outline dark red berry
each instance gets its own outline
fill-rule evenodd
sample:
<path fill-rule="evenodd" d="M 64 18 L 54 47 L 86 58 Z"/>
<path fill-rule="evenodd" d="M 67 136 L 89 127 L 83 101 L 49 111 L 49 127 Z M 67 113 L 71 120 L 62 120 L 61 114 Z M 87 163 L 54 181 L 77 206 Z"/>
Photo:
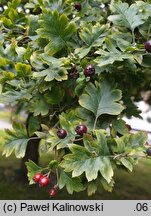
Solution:
<path fill-rule="evenodd" d="M 146 42 L 145 42 L 144 46 L 146 51 L 149 52 L 151 52 L 151 40 L 150 40 Z"/>
<path fill-rule="evenodd" d="M 67 135 L 67 134 L 66 130 L 62 129 L 60 129 L 57 131 L 57 135 L 60 139 L 64 139 Z"/>
<path fill-rule="evenodd" d="M 78 135 L 82 136 L 83 134 L 87 132 L 87 127 L 86 126 L 81 124 L 81 125 L 76 126 L 75 130 Z"/>
<path fill-rule="evenodd" d="M 35 182 L 39 182 L 39 181 L 43 176 L 44 175 L 40 173 L 36 173 L 33 178 L 33 179 Z"/>
<path fill-rule="evenodd" d="M 53 197 L 57 195 L 57 190 L 54 188 L 53 188 L 49 190 L 49 194 L 52 198 Z"/>
<path fill-rule="evenodd" d="M 147 155 L 150 156 L 151 156 L 151 147 L 149 147 L 146 151 Z"/>
<path fill-rule="evenodd" d="M 45 176 L 41 177 L 43 178 L 40 178 L 39 182 L 40 186 L 44 187 L 48 185 L 50 182 L 50 181 L 49 177 Z"/>
<path fill-rule="evenodd" d="M 77 11 L 81 11 L 81 4 L 78 2 L 77 1 L 74 5 L 74 6 Z"/>
<path fill-rule="evenodd" d="M 84 70 L 84 75 L 87 77 L 91 77 L 95 74 L 95 70 L 94 66 L 90 64 L 91 65 L 87 65 Z"/>

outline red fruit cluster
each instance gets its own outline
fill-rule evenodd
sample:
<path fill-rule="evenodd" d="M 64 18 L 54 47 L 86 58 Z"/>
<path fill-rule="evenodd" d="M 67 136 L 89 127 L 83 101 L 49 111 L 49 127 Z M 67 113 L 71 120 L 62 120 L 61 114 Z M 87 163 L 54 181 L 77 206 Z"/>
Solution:
<path fill-rule="evenodd" d="M 50 180 L 48 176 L 44 176 L 44 175 L 40 173 L 36 173 L 33 178 L 33 179 L 37 184 L 38 182 L 40 186 L 45 187 L 50 184 Z"/>
<path fill-rule="evenodd" d="M 49 185 L 50 183 L 50 178 L 49 177 L 44 175 L 40 173 L 36 173 L 33 178 L 33 179 L 37 184 L 38 182 L 41 187 L 45 187 Z M 53 188 L 50 189 L 49 192 L 50 197 L 53 197 L 57 195 L 58 186 L 56 183 L 53 187 Z"/>

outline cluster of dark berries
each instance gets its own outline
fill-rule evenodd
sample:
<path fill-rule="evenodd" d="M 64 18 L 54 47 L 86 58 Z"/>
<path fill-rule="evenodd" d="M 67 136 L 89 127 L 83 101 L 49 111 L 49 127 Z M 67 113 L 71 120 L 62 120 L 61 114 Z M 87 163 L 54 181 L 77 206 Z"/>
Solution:
<path fill-rule="evenodd" d="M 95 69 L 94 65 L 90 64 L 86 66 L 84 70 L 84 73 L 85 77 L 89 77 L 92 78 L 95 74 Z M 71 69 L 69 74 L 70 76 L 71 77 L 75 79 L 77 79 L 79 77 L 79 73 L 76 67 L 77 66 L 73 66 Z"/>
<path fill-rule="evenodd" d="M 35 183 L 40 183 L 38 184 L 42 187 L 45 187 L 49 185 L 50 183 L 50 178 L 49 177 L 44 175 L 40 173 L 36 173 L 33 178 L 33 179 Z M 49 195 L 52 197 L 56 196 L 58 187 L 57 183 L 56 185 L 52 186 L 54 187 L 49 190 Z"/>
<path fill-rule="evenodd" d="M 87 127 L 85 125 L 81 124 L 81 125 L 76 126 L 75 131 L 77 135 L 83 136 L 83 134 L 87 132 Z M 67 134 L 66 130 L 62 129 L 58 129 L 57 134 L 57 135 L 60 139 L 64 139 L 67 135 Z"/>

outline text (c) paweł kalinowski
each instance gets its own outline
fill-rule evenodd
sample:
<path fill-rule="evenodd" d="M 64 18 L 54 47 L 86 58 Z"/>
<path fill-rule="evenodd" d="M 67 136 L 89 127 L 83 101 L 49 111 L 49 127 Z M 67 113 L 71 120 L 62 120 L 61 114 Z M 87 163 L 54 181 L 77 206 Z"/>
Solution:
<path fill-rule="evenodd" d="M 104 210 L 104 208 L 103 203 L 85 204 L 73 204 L 67 203 L 61 204 L 58 202 L 56 203 L 52 203 L 40 204 L 33 204 L 33 205 L 25 203 L 21 203 L 20 207 L 20 211 L 28 211 L 35 212 L 52 211 L 69 211 L 73 212 L 76 211 L 87 212 L 91 211 L 99 212 Z"/>

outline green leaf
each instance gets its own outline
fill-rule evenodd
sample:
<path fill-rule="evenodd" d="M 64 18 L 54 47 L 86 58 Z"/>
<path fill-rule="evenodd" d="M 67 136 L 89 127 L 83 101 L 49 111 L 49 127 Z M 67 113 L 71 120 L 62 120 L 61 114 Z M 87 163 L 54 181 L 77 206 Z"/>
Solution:
<path fill-rule="evenodd" d="M 111 50 L 108 52 L 101 49 L 95 52 L 95 53 L 100 55 L 102 56 L 99 56 L 93 61 L 96 62 L 99 67 L 107 66 L 112 64 L 117 61 L 124 61 L 124 59 L 133 59 L 133 55 L 130 53 L 126 52 L 122 52 L 116 49 L 114 51 L 112 50 L 111 52 Z M 112 48 L 114 47 L 113 45 Z"/>
<path fill-rule="evenodd" d="M 45 81 L 50 81 L 54 80 L 54 79 L 58 81 L 67 80 L 68 76 L 67 75 L 68 73 L 65 67 L 64 66 L 64 58 L 62 58 L 58 59 L 45 54 L 44 55 L 37 56 L 39 57 L 33 55 L 33 58 L 32 62 L 33 66 L 36 66 L 35 63 L 37 64 L 38 62 L 38 67 L 42 65 L 44 64 L 47 65 L 48 68 L 46 69 L 42 68 L 41 67 L 39 72 L 35 72 L 33 73 L 33 77 L 37 78 L 40 77 L 45 77 Z M 40 68 L 36 68 L 38 69 Z"/>
<path fill-rule="evenodd" d="M 118 120 L 113 121 L 112 125 L 115 131 L 116 131 L 122 135 L 127 134 L 129 131 L 127 127 L 126 126 L 126 122 L 125 121 L 121 119 L 116 119 Z"/>
<path fill-rule="evenodd" d="M 58 164 L 59 165 L 57 160 L 51 160 L 48 165 L 49 169 L 53 170 L 54 171 L 58 168 Z"/>
<path fill-rule="evenodd" d="M 81 182 L 80 178 L 72 178 L 72 176 L 71 175 L 66 173 L 63 171 L 61 171 L 59 181 L 58 180 L 59 188 L 62 189 L 65 185 L 69 194 L 73 194 L 74 190 L 76 192 L 80 192 L 80 191 L 84 190 L 84 188 Z"/>
<path fill-rule="evenodd" d="M 30 75 L 31 73 L 31 66 L 26 64 L 24 64 L 20 62 L 19 61 L 16 65 L 15 63 L 15 67 L 17 74 L 18 77 L 25 77 Z"/>
<path fill-rule="evenodd" d="M 120 52 L 111 41 L 111 39 L 110 41 L 107 37 L 105 40 L 106 49 L 110 52 L 116 54 L 120 54 Z"/>
<path fill-rule="evenodd" d="M 87 46 L 98 45 L 100 46 L 104 39 L 106 35 L 106 30 L 105 26 L 102 25 L 102 27 L 98 22 L 96 25 L 88 24 L 88 25 L 83 27 L 82 29 L 81 27 L 81 30 L 79 34 L 80 38 L 84 41 Z"/>
<path fill-rule="evenodd" d="M 95 155 L 100 155 L 98 154 L 104 155 L 108 155 L 109 153 L 109 149 L 107 145 L 107 141 L 106 138 L 107 134 L 106 130 L 100 129 L 96 130 L 95 129 L 94 133 L 96 136 L 96 140 L 94 140 L 93 136 L 88 134 L 84 134 L 83 137 L 83 139 L 84 145 L 87 151 Z"/>
<path fill-rule="evenodd" d="M 1 67 L 11 63 L 11 61 L 10 60 L 6 58 L 0 57 L 0 65 Z M 0 45 L 1 45 L 1 44 L 0 43 Z"/>
<path fill-rule="evenodd" d="M 35 35 L 37 35 L 36 31 L 39 27 L 38 19 L 39 17 L 35 15 L 30 15 L 29 18 L 29 33 L 28 33 L 31 39 L 32 38 L 33 39 Z"/>
<path fill-rule="evenodd" d="M 34 116 L 37 116 L 41 114 L 42 115 L 47 115 L 49 111 L 49 107 L 50 108 L 48 103 L 47 103 L 43 97 L 40 97 L 40 98 L 36 100 L 31 103 L 30 111 L 34 113 Z"/>
<path fill-rule="evenodd" d="M 100 181 L 104 189 L 109 192 L 112 192 L 114 186 L 114 182 L 115 183 L 113 179 L 109 182 L 111 183 L 109 183 L 103 178 L 101 178 Z"/>
<path fill-rule="evenodd" d="M 140 13 L 136 4 L 132 4 L 129 8 L 129 5 L 126 3 L 117 3 L 119 4 L 114 4 L 112 8 L 113 12 L 117 15 L 112 15 L 108 17 L 109 20 L 115 24 L 120 26 L 125 27 L 131 30 L 132 31 L 134 31 L 136 27 L 137 27 L 144 23 L 145 21 L 142 17 L 141 13 Z"/>
<path fill-rule="evenodd" d="M 136 152 L 142 151 L 144 148 L 144 144 L 147 140 L 148 139 L 147 134 L 148 133 L 142 132 L 138 132 L 134 134 L 126 134 L 123 136 L 119 138 L 116 138 L 114 139 L 117 145 L 118 146 L 113 147 L 113 153 L 114 151 L 118 154 L 127 154 L 134 155 L 138 153 Z"/>
<path fill-rule="evenodd" d="M 88 183 L 87 190 L 88 196 L 90 196 L 94 194 L 95 194 L 95 193 L 97 189 L 97 182 L 96 181 L 92 181 Z"/>
<path fill-rule="evenodd" d="M 130 163 L 129 159 L 125 158 L 121 157 L 123 158 L 118 159 L 128 170 L 132 172 L 133 168 L 133 166 L 131 162 Z"/>
<path fill-rule="evenodd" d="M 12 131 L 8 129 L 6 129 L 7 136 L 6 137 L 6 141 L 4 146 L 3 155 L 5 155 L 7 157 L 11 155 L 13 151 L 15 152 L 15 156 L 18 158 L 21 158 L 25 156 L 25 154 L 27 146 L 29 139 L 27 135 L 27 132 L 23 124 L 15 123 L 13 123 L 13 128 L 14 130 Z"/>
<path fill-rule="evenodd" d="M 142 64 L 145 66 L 150 68 L 151 66 L 151 55 L 149 54 L 147 54 L 143 56 L 143 60 Z"/>
<path fill-rule="evenodd" d="M 85 172 L 86 177 L 88 181 L 90 181 L 95 180 L 98 176 L 98 172 L 100 172 L 103 177 L 104 178 L 105 178 L 108 183 L 110 182 L 113 176 L 113 172 L 112 165 L 110 160 L 107 156 L 103 155 L 98 149 L 98 152 L 95 151 L 89 152 L 91 148 L 87 149 L 86 145 L 85 147 L 74 144 L 73 144 L 69 146 L 71 153 L 72 154 L 66 154 L 68 155 L 64 156 L 64 159 L 61 163 L 61 165 L 64 169 L 65 167 L 65 172 L 71 172 L 72 170 L 72 177 L 77 177 L 81 175 Z M 99 149 L 100 147 L 100 143 L 97 143 L 98 147 Z"/>
<path fill-rule="evenodd" d="M 40 129 L 40 121 L 38 117 L 31 116 L 28 121 L 28 133 L 30 137 L 35 134 L 36 131 Z"/>
<path fill-rule="evenodd" d="M 43 14 L 39 22 L 40 23 L 40 27 L 37 31 L 37 32 L 41 38 L 45 38 L 48 39 L 49 42 L 45 48 L 46 52 L 47 52 L 51 55 L 53 55 L 65 47 L 66 47 L 67 43 L 70 39 L 75 31 L 76 31 L 76 27 L 74 23 L 68 23 L 68 19 L 66 15 L 62 13 L 61 17 L 57 11 L 51 12 L 52 11 L 48 11 L 44 13 Z"/>
<path fill-rule="evenodd" d="M 50 91 L 45 94 L 44 93 L 44 97 L 47 102 L 48 103 L 53 105 L 54 104 L 59 104 L 62 100 L 63 102 L 65 92 L 64 91 L 61 86 L 56 84 L 56 85 L 51 88 L 51 91 Z"/>
<path fill-rule="evenodd" d="M 94 86 L 92 83 L 88 83 L 88 84 L 85 89 L 85 93 L 80 96 L 79 100 L 79 104 L 86 109 L 94 113 L 96 120 L 97 120 L 100 115 L 104 114 L 117 115 L 121 113 L 124 108 L 123 107 L 119 102 L 122 96 L 121 91 L 117 89 L 115 89 L 113 85 L 111 85 L 108 81 L 104 80 L 105 81 L 98 83 L 97 81 Z"/>
<path fill-rule="evenodd" d="M 12 2 L 10 4 L 11 7 L 15 9 L 17 9 L 17 8 L 21 2 L 21 0 L 12 0 Z"/>
<path fill-rule="evenodd" d="M 87 48 L 81 47 L 83 48 L 76 48 L 74 53 L 76 56 L 77 54 L 79 58 L 82 59 L 89 53 L 92 47 L 91 46 Z"/>
<path fill-rule="evenodd" d="M 35 134 L 41 139 L 46 139 L 47 135 L 46 133 L 38 131 L 36 131 Z"/>
<path fill-rule="evenodd" d="M 82 121 L 89 129 L 91 131 L 93 130 L 95 121 L 96 120 L 94 115 L 91 111 L 87 110 L 82 107 L 78 107 L 76 110 L 78 118 L 82 120 L 79 121 Z M 109 128 L 109 127 L 111 123 L 115 118 L 115 116 L 106 114 L 104 114 L 99 117 L 97 121 L 96 126 L 95 128 L 98 129 L 105 129 Z"/>
<path fill-rule="evenodd" d="M 10 28 L 13 27 L 13 23 L 10 18 L 9 20 L 7 17 L 3 17 L 1 18 L 3 23 L 6 28 Z"/>
<path fill-rule="evenodd" d="M 3 92 L 0 96 L 0 102 L 5 104 L 8 105 L 10 104 L 13 105 L 17 104 L 19 101 L 28 100 L 29 100 L 33 97 L 32 96 L 28 91 L 29 90 L 24 89 L 20 91 L 8 91 L 4 93 Z"/>
<path fill-rule="evenodd" d="M 107 134 L 106 130 L 98 129 L 99 130 L 95 130 L 96 138 L 97 138 L 98 146 L 100 150 L 100 151 L 103 155 L 107 155 L 110 154 L 109 149 L 107 145 L 107 143 L 106 138 Z"/>
<path fill-rule="evenodd" d="M 26 165 L 28 172 L 27 176 L 28 174 L 29 184 L 34 184 L 35 182 L 33 180 L 34 175 L 37 173 L 41 173 L 42 170 L 43 169 L 32 161 L 30 159 L 27 163 L 26 161 Z"/>

